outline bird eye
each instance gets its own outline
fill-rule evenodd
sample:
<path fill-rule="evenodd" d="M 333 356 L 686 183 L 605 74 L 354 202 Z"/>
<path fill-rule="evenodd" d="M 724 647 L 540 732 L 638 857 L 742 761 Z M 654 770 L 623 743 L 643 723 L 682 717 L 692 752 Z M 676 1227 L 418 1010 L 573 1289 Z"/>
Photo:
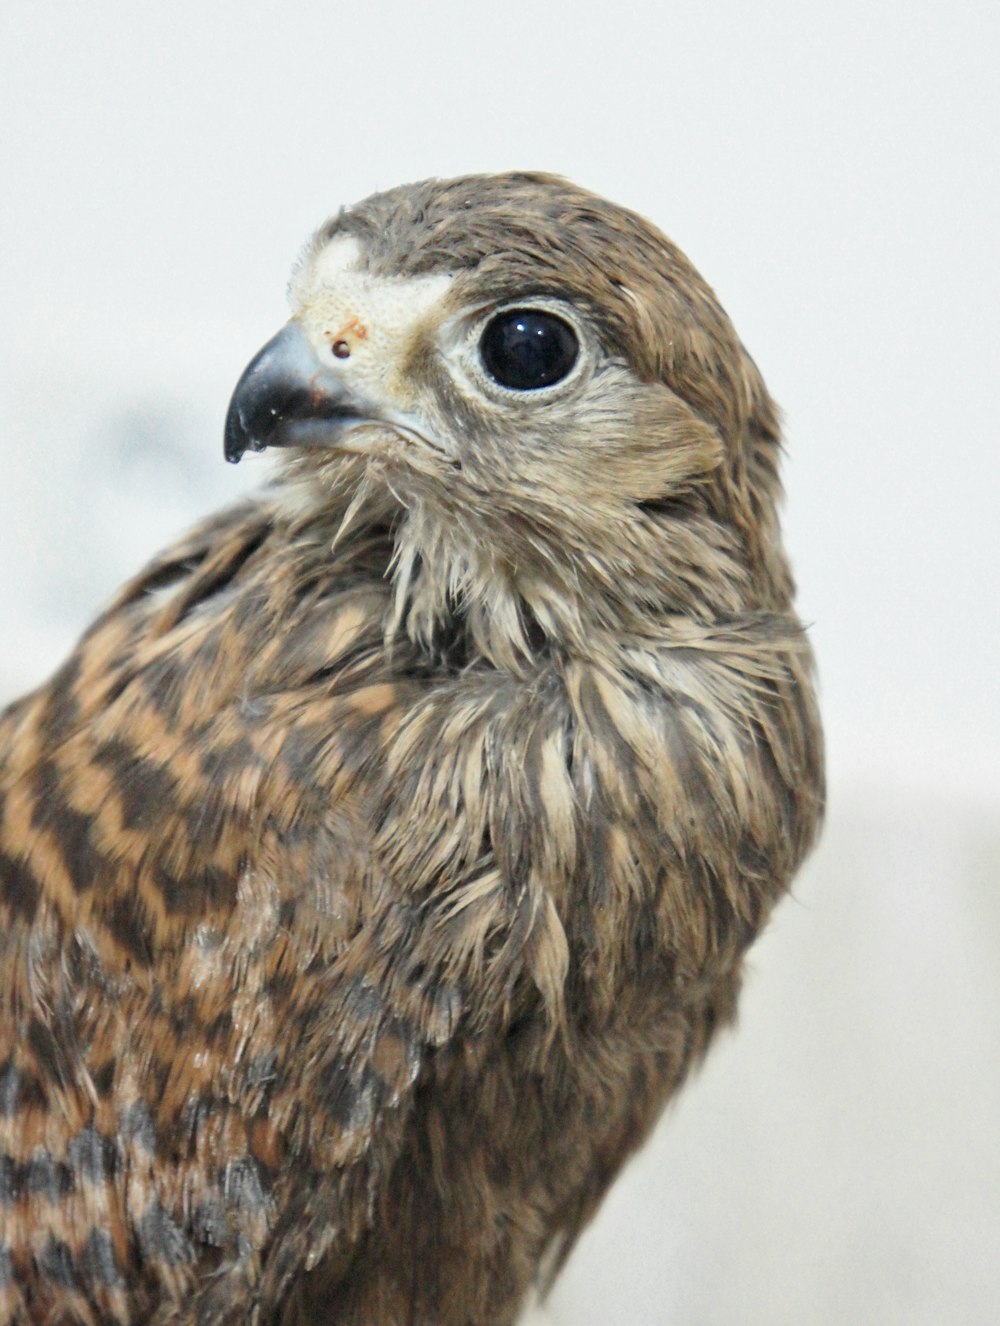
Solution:
<path fill-rule="evenodd" d="M 578 338 L 572 327 L 559 317 L 545 310 L 515 309 L 503 311 L 489 321 L 480 339 L 480 355 L 486 371 L 501 386 L 520 391 L 532 390 L 552 385 L 566 377 L 575 363 L 579 352 Z"/>

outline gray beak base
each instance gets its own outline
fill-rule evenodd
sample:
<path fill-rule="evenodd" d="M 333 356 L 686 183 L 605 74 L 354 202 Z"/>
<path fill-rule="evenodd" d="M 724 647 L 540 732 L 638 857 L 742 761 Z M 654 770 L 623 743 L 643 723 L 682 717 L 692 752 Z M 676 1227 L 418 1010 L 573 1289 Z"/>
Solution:
<path fill-rule="evenodd" d="M 237 383 L 227 413 L 224 438 L 225 458 L 236 464 L 248 450 L 258 452 L 272 446 L 304 446 L 328 444 L 337 431 L 336 422 L 356 422 L 369 416 L 348 396 L 339 382 L 323 371 L 309 342 L 297 324 L 291 321 L 250 361 Z"/>

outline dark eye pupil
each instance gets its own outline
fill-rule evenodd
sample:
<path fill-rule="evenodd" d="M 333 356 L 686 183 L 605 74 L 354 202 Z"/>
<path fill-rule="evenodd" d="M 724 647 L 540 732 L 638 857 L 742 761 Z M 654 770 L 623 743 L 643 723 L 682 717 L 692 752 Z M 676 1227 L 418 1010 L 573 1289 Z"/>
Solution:
<path fill-rule="evenodd" d="M 557 316 L 544 310 L 516 309 L 501 312 L 486 325 L 480 344 L 480 352 L 483 364 L 492 378 L 501 385 L 516 390 L 532 390 L 552 385 L 565 377 L 574 365 L 578 354 L 578 339 L 572 327 Z"/>

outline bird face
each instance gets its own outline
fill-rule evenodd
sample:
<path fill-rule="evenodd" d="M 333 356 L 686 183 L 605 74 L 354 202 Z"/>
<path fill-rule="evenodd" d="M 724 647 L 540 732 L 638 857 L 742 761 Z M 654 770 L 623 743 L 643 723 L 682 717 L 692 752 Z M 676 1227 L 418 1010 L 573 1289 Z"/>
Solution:
<path fill-rule="evenodd" d="M 607 500 L 615 471 L 625 470 L 622 497 L 636 501 L 659 495 L 665 483 L 690 477 L 700 468 L 712 469 L 721 459 L 720 439 L 702 434 L 700 455 L 679 454 L 678 404 L 661 384 L 641 383 L 622 356 L 608 355 L 590 318 L 570 299 L 525 291 L 521 296 L 492 298 L 473 281 L 447 272 L 415 276 L 376 275 L 366 269 L 363 246 L 354 237 L 337 235 L 312 255 L 292 281 L 293 319 L 251 362 L 236 389 L 227 422 L 227 456 L 232 460 L 268 446 L 309 447 L 413 465 L 419 472 L 431 456 L 458 470 L 486 498 L 513 489 L 520 503 L 529 491 L 590 487 Z M 628 465 L 630 455 L 644 464 Z"/>
<path fill-rule="evenodd" d="M 235 390 L 226 425 L 226 455 L 235 462 L 248 450 L 284 447 L 317 501 L 351 489 L 355 509 L 378 494 L 396 505 L 394 566 L 400 596 L 425 602 L 408 623 L 426 637 L 447 601 L 474 604 L 511 624 L 532 615 L 546 634 L 585 635 L 596 613 L 611 621 L 627 605 L 680 606 L 708 595 L 707 612 L 737 611 L 746 585 L 732 508 L 733 466 L 742 467 L 752 409 L 770 402 L 720 308 L 687 262 L 646 222 L 551 177 L 486 176 L 380 194 L 335 218 L 316 238 L 291 283 L 293 318 L 249 365 Z M 424 593 L 415 595 L 415 574 L 423 567 Z"/>

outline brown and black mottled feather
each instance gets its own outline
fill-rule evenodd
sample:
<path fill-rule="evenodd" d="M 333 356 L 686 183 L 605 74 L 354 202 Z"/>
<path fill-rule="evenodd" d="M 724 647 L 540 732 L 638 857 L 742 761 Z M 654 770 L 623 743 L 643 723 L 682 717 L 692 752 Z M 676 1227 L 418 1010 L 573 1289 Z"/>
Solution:
<path fill-rule="evenodd" d="M 716 301 L 681 254 L 644 221 L 551 177 L 518 175 L 432 182 L 383 193 L 336 218 L 313 245 L 349 233 L 363 245 L 369 272 L 397 279 L 450 271 L 449 308 L 545 298 L 567 301 L 593 329 L 604 387 L 586 407 L 553 406 L 541 425 L 515 401 L 510 423 L 448 387 L 438 358 L 418 337 L 408 363 L 454 426 L 455 453 L 292 449 L 271 490 L 198 528 L 128 585 L 53 679 L 0 717 L 0 1324 L 196 1326 L 209 1323 L 498 1326 L 514 1322 L 540 1267 L 556 1264 L 736 1001 L 742 957 L 813 840 L 823 792 L 809 650 L 796 619 L 776 522 L 778 434 L 770 398 Z"/>

